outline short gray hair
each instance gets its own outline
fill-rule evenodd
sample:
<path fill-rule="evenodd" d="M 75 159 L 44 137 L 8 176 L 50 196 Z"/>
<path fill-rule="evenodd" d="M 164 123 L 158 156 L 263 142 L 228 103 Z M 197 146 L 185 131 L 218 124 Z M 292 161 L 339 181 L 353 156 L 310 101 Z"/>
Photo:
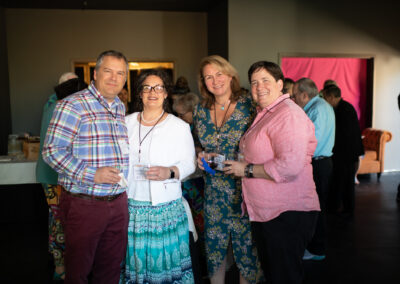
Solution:
<path fill-rule="evenodd" d="M 189 93 L 178 95 L 178 97 L 174 100 L 173 105 L 173 110 L 176 111 L 176 107 L 180 105 L 182 106 L 186 113 L 187 112 L 193 112 L 193 111 L 195 107 L 199 102 L 199 96 L 193 93 L 189 92 Z"/>
<path fill-rule="evenodd" d="M 311 79 L 307 78 L 302 78 L 298 80 L 295 83 L 298 87 L 299 92 L 304 92 L 308 95 L 309 99 L 311 99 L 318 95 L 318 90 L 316 84 Z"/>
<path fill-rule="evenodd" d="M 108 50 L 103 52 L 97 57 L 95 69 L 98 71 L 104 59 L 104 57 L 109 56 L 114 57 L 118 59 L 122 59 L 125 62 L 126 66 L 126 74 L 128 77 L 129 69 L 129 65 L 128 61 L 124 55 L 121 52 L 113 50 Z"/>

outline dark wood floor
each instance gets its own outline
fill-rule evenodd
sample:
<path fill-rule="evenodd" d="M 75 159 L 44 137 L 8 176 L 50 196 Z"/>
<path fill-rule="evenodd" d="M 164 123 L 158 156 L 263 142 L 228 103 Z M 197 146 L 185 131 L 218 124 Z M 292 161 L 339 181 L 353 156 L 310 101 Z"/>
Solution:
<path fill-rule="evenodd" d="M 361 184 L 356 187 L 356 212 L 353 220 L 345 220 L 333 215 L 329 215 L 328 222 L 328 243 L 327 258 L 322 261 L 304 261 L 306 276 L 305 283 L 312 284 L 379 283 L 400 283 L 400 205 L 396 202 L 397 186 L 400 181 L 400 172 L 382 174 L 380 181 L 377 181 L 376 175 L 367 175 L 360 178 Z M 46 205 L 40 185 L 30 185 L 28 186 L 0 186 L 0 283 L 6 284 L 31 283 L 46 284 L 51 283 L 51 262 L 47 252 L 47 216 Z M 233 269 L 228 275 L 226 283 L 236 283 L 236 273 Z"/>
<path fill-rule="evenodd" d="M 305 261 L 306 275 L 306 283 L 329 283 L 333 284 L 340 283 L 361 283 L 365 284 L 374 283 L 400 283 L 400 204 L 396 202 L 397 187 L 400 181 L 400 173 L 384 173 L 378 182 L 376 175 L 360 176 L 360 183 L 356 188 L 356 208 L 354 220 L 348 221 L 329 214 L 328 223 L 328 243 L 327 258 L 323 261 Z"/>

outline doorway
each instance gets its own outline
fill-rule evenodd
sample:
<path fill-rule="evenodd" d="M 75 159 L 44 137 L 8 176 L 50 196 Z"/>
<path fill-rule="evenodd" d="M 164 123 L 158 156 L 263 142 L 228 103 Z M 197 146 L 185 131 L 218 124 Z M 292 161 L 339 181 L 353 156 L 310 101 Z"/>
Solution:
<path fill-rule="evenodd" d="M 342 98 L 353 105 L 357 113 L 361 130 L 372 126 L 373 73 L 374 57 L 340 57 L 328 56 L 324 57 L 310 56 L 288 56 L 282 55 L 280 58 L 281 67 L 284 74 L 285 78 L 290 78 L 295 81 L 303 77 L 312 79 L 320 91 L 326 79 L 335 80 L 342 92 Z"/>

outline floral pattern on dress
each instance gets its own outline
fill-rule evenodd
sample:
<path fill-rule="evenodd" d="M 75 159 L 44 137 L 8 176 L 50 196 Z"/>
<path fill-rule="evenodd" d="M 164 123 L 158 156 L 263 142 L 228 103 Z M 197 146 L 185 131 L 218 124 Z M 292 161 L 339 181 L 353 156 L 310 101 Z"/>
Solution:
<path fill-rule="evenodd" d="M 255 283 L 259 281 L 260 271 L 260 266 L 257 257 L 256 247 L 252 241 L 250 221 L 247 214 L 242 217 L 241 205 L 242 201 L 241 180 L 231 175 L 226 175 L 219 171 L 213 176 L 205 173 L 205 199 L 204 208 L 205 230 L 205 243 L 206 249 L 208 270 L 210 275 L 214 275 L 224 260 L 230 239 L 231 239 L 234 258 L 237 266 L 243 276 L 251 283 Z M 220 139 L 217 138 L 217 129 L 211 119 L 210 111 L 199 104 L 195 109 L 193 119 L 194 126 L 195 140 L 199 146 L 206 150 L 218 149 L 218 153 L 225 154 L 226 158 L 232 160 L 237 159 L 237 153 L 239 150 L 239 143 L 240 139 L 251 123 L 255 114 L 255 109 L 249 97 L 241 97 L 238 101 L 234 111 L 223 126 L 219 130 Z"/>

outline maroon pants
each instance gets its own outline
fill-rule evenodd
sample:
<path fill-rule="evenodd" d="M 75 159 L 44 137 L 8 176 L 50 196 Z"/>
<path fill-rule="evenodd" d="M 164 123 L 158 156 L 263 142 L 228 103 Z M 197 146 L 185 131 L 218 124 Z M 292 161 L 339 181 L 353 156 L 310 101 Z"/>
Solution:
<path fill-rule="evenodd" d="M 120 266 L 125 256 L 127 242 L 128 212 L 127 197 L 125 193 L 112 201 L 87 200 L 82 198 L 69 195 L 62 191 L 60 203 L 61 219 L 64 230 L 65 238 L 65 284 L 73 284 L 88 283 L 89 274 L 92 273 L 91 278 L 91 283 L 101 284 L 102 283 L 109 284 L 118 283 L 120 275 Z"/>

